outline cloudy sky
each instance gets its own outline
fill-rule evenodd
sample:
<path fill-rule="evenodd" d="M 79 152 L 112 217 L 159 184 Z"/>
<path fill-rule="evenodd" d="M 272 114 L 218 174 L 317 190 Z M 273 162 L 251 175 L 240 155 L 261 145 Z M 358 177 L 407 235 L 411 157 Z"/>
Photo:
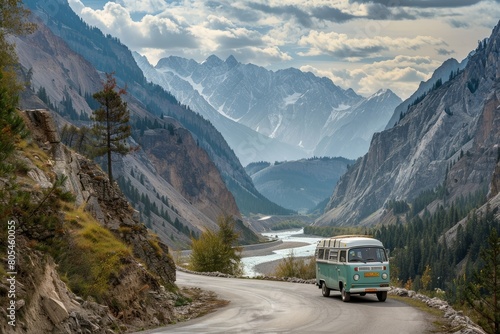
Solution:
<path fill-rule="evenodd" d="M 327 77 L 343 88 L 352 88 L 361 95 L 367 96 L 382 88 L 390 88 L 404 99 L 415 91 L 420 81 L 428 79 L 434 70 L 445 60 L 452 57 L 460 61 L 477 46 L 478 40 L 488 37 L 500 18 L 500 0 L 249 0 L 117 0 L 113 1 L 69 0 L 71 6 L 86 22 L 118 38 L 131 49 L 145 55 L 154 66 L 161 57 L 173 55 L 191 58 L 199 62 L 214 54 L 223 59 L 233 54 L 241 63 L 252 63 L 274 70 L 293 67 Z"/>

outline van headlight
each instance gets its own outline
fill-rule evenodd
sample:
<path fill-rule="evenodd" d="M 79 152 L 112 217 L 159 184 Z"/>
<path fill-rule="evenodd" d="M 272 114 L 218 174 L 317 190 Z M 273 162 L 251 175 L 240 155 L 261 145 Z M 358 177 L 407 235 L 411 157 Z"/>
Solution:
<path fill-rule="evenodd" d="M 385 281 L 388 277 L 387 273 L 383 273 L 382 276 L 382 277 Z"/>
<path fill-rule="evenodd" d="M 360 276 L 357 274 L 356 273 L 353 277 L 354 280 L 357 281 L 359 280 Z"/>

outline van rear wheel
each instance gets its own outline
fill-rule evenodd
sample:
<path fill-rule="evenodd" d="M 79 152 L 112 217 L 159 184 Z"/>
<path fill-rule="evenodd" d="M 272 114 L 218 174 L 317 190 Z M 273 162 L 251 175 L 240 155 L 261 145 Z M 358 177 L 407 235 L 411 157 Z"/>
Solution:
<path fill-rule="evenodd" d="M 378 292 L 376 293 L 377 297 L 380 302 L 384 302 L 387 298 L 387 291 L 381 291 L 383 292 Z"/>
<path fill-rule="evenodd" d="M 322 294 L 324 297 L 328 297 L 330 296 L 330 292 L 331 290 L 327 287 L 325 282 L 322 282 L 322 286 L 321 284 L 322 290 Z"/>
<path fill-rule="evenodd" d="M 344 287 L 342 285 L 341 292 L 341 297 L 343 302 L 349 302 L 350 300 L 351 295 L 350 293 L 345 291 Z"/>

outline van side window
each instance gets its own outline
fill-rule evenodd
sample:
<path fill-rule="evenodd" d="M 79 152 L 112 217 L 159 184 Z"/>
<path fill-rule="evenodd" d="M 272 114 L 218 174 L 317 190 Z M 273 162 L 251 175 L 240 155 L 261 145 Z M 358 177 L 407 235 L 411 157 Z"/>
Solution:
<path fill-rule="evenodd" d="M 338 260 L 338 250 L 332 250 L 329 257 L 330 261 L 332 261 L 337 262 Z"/>
<path fill-rule="evenodd" d="M 324 249 L 319 249 L 318 252 L 317 258 L 319 259 L 323 259 L 324 253 Z"/>
<path fill-rule="evenodd" d="M 329 259 L 329 255 L 330 249 L 325 249 L 325 252 L 324 259 L 327 260 Z"/>
<path fill-rule="evenodd" d="M 340 262 L 346 262 L 346 252 L 347 251 L 344 250 L 340 251 Z"/>

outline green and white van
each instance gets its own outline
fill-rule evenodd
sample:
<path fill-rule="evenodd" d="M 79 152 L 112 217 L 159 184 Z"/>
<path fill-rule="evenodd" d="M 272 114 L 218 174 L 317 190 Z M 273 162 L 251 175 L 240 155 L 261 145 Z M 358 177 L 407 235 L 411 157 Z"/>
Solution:
<path fill-rule="evenodd" d="M 386 300 L 390 280 L 388 255 L 382 243 L 378 240 L 367 236 L 351 235 L 342 235 L 320 240 L 318 243 L 315 254 L 316 260 L 316 285 L 322 289 L 323 296 L 328 297 L 331 290 L 336 290 L 341 292 L 341 297 L 344 302 L 348 302 L 352 294 L 359 294 L 363 296 L 369 293 L 373 293 L 377 295 L 378 300 L 382 302 Z"/>

